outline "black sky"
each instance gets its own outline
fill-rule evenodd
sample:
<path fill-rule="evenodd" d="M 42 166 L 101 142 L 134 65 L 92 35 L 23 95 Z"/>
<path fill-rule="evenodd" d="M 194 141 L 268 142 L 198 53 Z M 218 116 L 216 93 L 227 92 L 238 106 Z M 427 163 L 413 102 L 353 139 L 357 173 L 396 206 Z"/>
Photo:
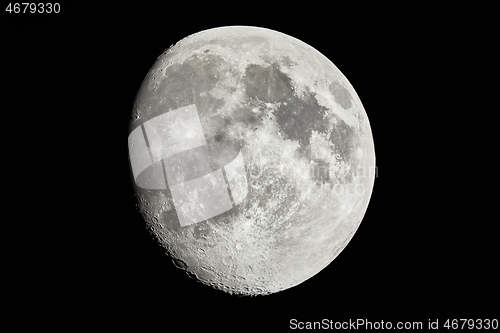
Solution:
<path fill-rule="evenodd" d="M 454 142 L 442 127 L 435 129 L 451 111 L 442 109 L 441 97 L 452 90 L 443 81 L 454 81 L 459 62 L 450 58 L 450 49 L 469 39 L 470 29 L 463 19 L 471 15 L 466 8 L 426 9 L 409 7 L 311 8 L 295 9 L 229 5 L 197 7 L 193 4 L 176 6 L 119 4 L 106 7 L 82 2 L 62 7 L 60 15 L 27 15 L 2 13 L 2 50 L 5 147 L 6 164 L 13 170 L 7 173 L 11 198 L 19 205 L 18 222 L 4 234 L 11 238 L 6 253 L 7 271 L 13 282 L 6 293 L 18 302 L 11 310 L 61 324 L 60 317 L 90 320 L 118 318 L 121 324 L 134 317 L 168 328 L 175 322 L 190 330 L 215 326 L 224 331 L 244 327 L 286 330 L 292 317 L 302 321 L 364 319 L 391 321 L 457 318 L 492 318 L 495 314 L 488 302 L 498 298 L 497 250 L 490 229 L 492 222 L 471 211 L 484 201 L 466 191 L 467 182 L 455 172 L 455 148 L 443 149 Z M 333 263 L 311 279 L 294 288 L 267 297 L 245 298 L 231 296 L 195 283 L 169 262 L 147 231 L 135 206 L 128 165 L 127 146 L 128 126 L 135 94 L 148 70 L 162 52 L 182 38 L 198 31 L 225 25 L 252 25 L 278 30 L 308 43 L 333 61 L 356 89 L 372 125 L 379 173 L 368 212 L 351 242 Z"/>

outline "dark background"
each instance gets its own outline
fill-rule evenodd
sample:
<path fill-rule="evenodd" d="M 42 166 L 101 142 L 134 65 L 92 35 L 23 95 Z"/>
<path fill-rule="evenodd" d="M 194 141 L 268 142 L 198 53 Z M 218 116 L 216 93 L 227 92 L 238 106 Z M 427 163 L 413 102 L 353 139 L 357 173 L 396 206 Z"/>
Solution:
<path fill-rule="evenodd" d="M 495 141 L 483 137 L 490 114 L 486 98 L 492 87 L 481 79 L 489 73 L 480 65 L 492 58 L 492 22 L 483 14 L 489 11 L 462 6 L 434 7 L 359 5 L 350 7 L 292 8 L 292 3 L 276 7 L 242 4 L 133 5 L 121 3 L 110 7 L 79 2 L 61 6 L 61 14 L 7 14 L 2 7 L 1 26 L 2 85 L 5 181 L 4 258 L 6 282 L 3 292 L 19 326 L 44 324 L 77 326 L 82 324 L 153 325 L 165 331 L 217 328 L 223 331 L 252 328 L 286 330 L 292 317 L 305 322 L 326 318 L 338 321 L 362 318 L 377 321 L 423 321 L 452 318 L 498 318 L 498 249 L 494 229 L 498 219 L 484 213 L 498 196 L 491 193 L 495 150 L 482 151 L 486 143 Z M 326 269 L 296 287 L 266 297 L 235 297 L 199 284 L 174 267 L 150 235 L 137 211 L 129 171 L 127 145 L 128 127 L 135 95 L 150 66 L 166 48 L 194 32 L 225 25 L 252 25 L 276 30 L 300 39 L 328 57 L 351 82 L 364 105 L 372 127 L 379 173 L 365 218 L 350 244 Z"/>

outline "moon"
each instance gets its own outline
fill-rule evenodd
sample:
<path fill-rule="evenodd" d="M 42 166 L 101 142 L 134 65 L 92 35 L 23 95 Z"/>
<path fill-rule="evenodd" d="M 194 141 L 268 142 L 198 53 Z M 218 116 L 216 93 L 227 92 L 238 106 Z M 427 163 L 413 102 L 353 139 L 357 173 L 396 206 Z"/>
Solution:
<path fill-rule="evenodd" d="M 314 276 L 333 261 L 350 241 L 364 217 L 372 192 L 375 175 L 375 151 L 369 120 L 360 100 L 352 86 L 335 65 L 314 48 L 295 38 L 279 32 L 263 28 L 243 26 L 229 26 L 206 30 L 184 38 L 158 57 L 139 88 L 133 107 L 128 140 L 131 175 L 139 210 L 152 234 L 176 266 L 201 283 L 232 294 L 243 295 L 266 295 L 293 287 Z"/>

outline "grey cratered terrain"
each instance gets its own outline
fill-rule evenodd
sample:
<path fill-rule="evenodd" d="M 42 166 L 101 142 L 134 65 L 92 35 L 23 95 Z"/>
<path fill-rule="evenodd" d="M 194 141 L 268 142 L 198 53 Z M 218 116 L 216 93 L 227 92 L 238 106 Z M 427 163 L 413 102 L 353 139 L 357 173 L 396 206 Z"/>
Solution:
<path fill-rule="evenodd" d="M 357 229 L 366 211 L 374 182 L 375 160 L 374 145 L 368 118 L 354 89 L 340 71 L 324 56 L 308 45 L 290 36 L 263 28 L 236 26 L 206 30 L 183 39 L 159 56 L 140 87 L 133 108 L 130 132 L 158 116 L 189 106 L 195 106 L 206 143 L 206 149 L 191 149 L 179 159 L 175 170 L 186 168 L 186 172 L 177 183 L 219 170 L 241 152 L 244 165 L 246 195 L 238 205 L 233 191 L 233 208 L 202 221 L 182 226 L 179 217 L 181 207 L 175 204 L 169 177 L 167 189 L 145 189 L 134 182 L 140 210 L 153 233 L 177 266 L 202 283 L 227 292 L 242 295 L 261 295 L 273 293 L 295 286 L 317 274 L 343 250 Z M 163 161 L 164 173 L 168 165 Z M 210 163 L 199 163 L 208 159 Z"/>

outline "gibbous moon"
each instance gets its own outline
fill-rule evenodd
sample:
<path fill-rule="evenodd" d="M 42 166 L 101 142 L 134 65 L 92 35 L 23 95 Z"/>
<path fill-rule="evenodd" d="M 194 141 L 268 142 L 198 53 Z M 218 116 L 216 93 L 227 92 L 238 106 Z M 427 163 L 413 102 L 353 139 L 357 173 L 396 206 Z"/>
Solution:
<path fill-rule="evenodd" d="M 373 138 L 367 115 L 353 87 L 334 64 L 312 47 L 297 39 L 269 29 L 241 26 L 230 26 L 207 30 L 186 37 L 160 55 L 144 79 L 134 103 L 128 139 L 131 174 L 140 210 L 148 226 L 175 265 L 203 284 L 234 294 L 245 295 L 265 295 L 293 287 L 312 277 L 333 261 L 353 237 L 367 209 L 375 178 L 375 158 Z"/>

